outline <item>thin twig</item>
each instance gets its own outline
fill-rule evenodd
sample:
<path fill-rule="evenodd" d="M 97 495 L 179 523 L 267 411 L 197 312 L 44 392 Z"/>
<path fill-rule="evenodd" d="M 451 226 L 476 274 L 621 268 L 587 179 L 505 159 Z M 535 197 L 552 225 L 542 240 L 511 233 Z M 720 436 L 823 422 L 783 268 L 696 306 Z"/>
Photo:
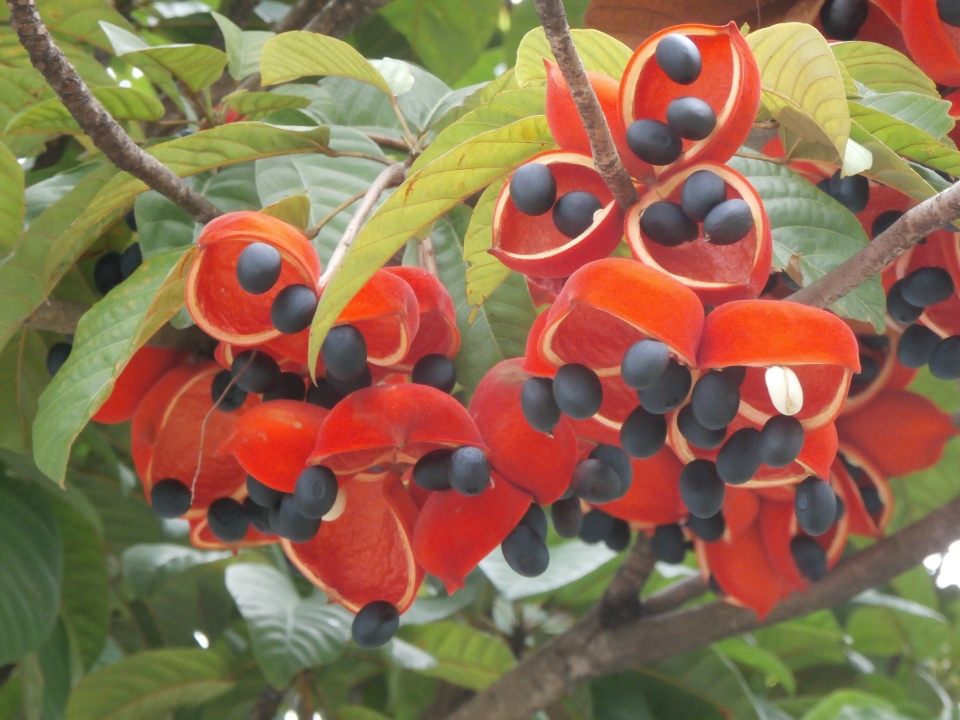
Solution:
<path fill-rule="evenodd" d="M 43 23 L 32 0 L 6 0 L 10 11 L 10 25 L 16 32 L 20 42 L 27 51 L 34 67 L 39 70 L 81 128 L 113 164 L 132 175 L 180 206 L 199 222 L 205 223 L 220 215 L 220 211 L 164 165 L 140 149 L 93 96 L 75 69 L 55 43 Z"/>
<path fill-rule="evenodd" d="M 751 153 L 742 151 L 734 152 L 734 156 L 746 159 L 761 161 L 779 165 L 786 165 L 793 161 L 786 158 L 778 158 L 765 155 L 758 153 Z"/>
<path fill-rule="evenodd" d="M 431 236 L 427 235 L 418 242 L 418 263 L 420 268 L 429 272 L 434 276 L 438 276 L 438 268 L 435 250 Z"/>
<path fill-rule="evenodd" d="M 595 166 L 609 188 L 621 209 L 625 212 L 639 200 L 636 189 L 621 162 L 609 128 L 594 90 L 590 84 L 571 37 L 569 27 L 561 0 L 535 0 L 535 6 L 546 35 L 565 81 L 570 90 L 590 142 Z"/>
<path fill-rule="evenodd" d="M 368 189 L 365 189 L 352 196 L 335 207 L 326 215 L 312 228 L 305 233 L 308 238 L 312 240 L 317 236 L 324 226 L 339 214 L 357 201 L 364 197 Z"/>
<path fill-rule="evenodd" d="M 416 147 L 417 141 L 408 124 L 399 105 L 397 98 L 391 94 L 390 97 L 390 102 L 396 116 L 400 122 L 405 137 L 411 147 Z"/>
<path fill-rule="evenodd" d="M 598 609 L 601 626 L 608 628 L 615 628 L 639 617 L 641 610 L 639 595 L 654 568 L 656 561 L 649 538 L 641 532 L 637 537 L 627 557 L 618 569 L 601 598 Z"/>
<path fill-rule="evenodd" d="M 410 150 L 410 145 L 401 139 L 397 139 L 386 135 L 369 132 L 366 132 L 365 135 L 380 146 L 392 148 L 406 152 Z"/>

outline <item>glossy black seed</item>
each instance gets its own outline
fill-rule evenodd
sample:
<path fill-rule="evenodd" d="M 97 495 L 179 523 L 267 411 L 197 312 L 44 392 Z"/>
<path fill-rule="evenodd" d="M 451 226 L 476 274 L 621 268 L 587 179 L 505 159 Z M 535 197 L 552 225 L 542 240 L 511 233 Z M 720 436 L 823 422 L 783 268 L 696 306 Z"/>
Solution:
<path fill-rule="evenodd" d="M 861 367 L 861 371 L 852 375 L 851 384 L 862 387 L 870 384 L 876 380 L 880 373 L 881 369 L 879 363 L 871 356 L 864 353 L 860 353 L 859 358 Z"/>
<path fill-rule="evenodd" d="M 455 388 L 457 376 L 453 362 L 442 354 L 429 354 L 417 361 L 413 368 L 411 377 L 412 383 L 430 386 L 449 394 Z"/>
<path fill-rule="evenodd" d="M 372 374 L 369 367 L 365 367 L 359 376 L 349 381 L 342 381 L 330 374 L 326 379 L 327 384 L 334 393 L 342 399 L 354 392 L 372 386 Z"/>
<path fill-rule="evenodd" d="M 837 523 L 842 519 L 846 512 L 845 504 L 842 497 L 835 493 L 836 509 L 833 523 Z"/>
<path fill-rule="evenodd" d="M 822 7 L 820 13 L 820 18 L 826 35 L 833 39 L 846 41 L 853 40 L 866 20 L 869 12 L 868 0 L 827 0 Z"/>
<path fill-rule="evenodd" d="M 702 70 L 702 57 L 698 48 L 687 36 L 676 34 L 671 34 L 662 38 L 658 43 L 655 53 L 656 63 L 673 82 L 684 85 L 689 85 L 697 80 Z"/>
<path fill-rule="evenodd" d="M 717 458 L 717 473 L 726 483 L 734 485 L 742 484 L 750 480 L 760 467 L 761 463 L 760 446 L 761 432 L 753 428 L 742 428 L 731 435 L 720 449 Z"/>
<path fill-rule="evenodd" d="M 864 506 L 870 516 L 877 516 L 883 513 L 885 506 L 878 490 L 871 485 L 866 487 L 858 487 Z"/>
<path fill-rule="evenodd" d="M 949 272 L 941 267 L 932 266 L 917 269 L 902 279 L 901 294 L 906 301 L 915 306 L 925 308 L 950 298 L 954 292 L 954 282 Z"/>
<path fill-rule="evenodd" d="M 666 440 L 667 432 L 667 423 L 663 414 L 655 414 L 648 411 L 641 406 L 637 406 L 628 416 L 621 426 L 620 435 L 621 445 L 625 452 L 632 457 L 640 459 L 651 457 L 661 450 Z"/>
<path fill-rule="evenodd" d="M 270 391 L 263 394 L 263 401 L 278 400 L 283 400 L 304 401 L 306 392 L 304 381 L 297 373 L 291 372 L 282 372 L 279 380 L 276 386 Z"/>
<path fill-rule="evenodd" d="M 583 515 L 579 498 L 573 496 L 555 501 L 551 507 L 551 516 L 555 531 L 561 538 L 572 539 L 580 535 L 583 522 Z"/>
<path fill-rule="evenodd" d="M 131 276 L 143 262 L 142 251 L 139 243 L 133 243 L 121 253 L 120 266 L 121 276 L 124 280 Z"/>
<path fill-rule="evenodd" d="M 906 329 L 898 340 L 897 349 L 897 359 L 904 367 L 915 369 L 922 367 L 928 363 L 935 348 L 941 339 L 936 333 L 925 326 L 918 324 L 913 324 Z"/>
<path fill-rule="evenodd" d="M 124 220 L 127 225 L 132 232 L 137 232 L 137 224 L 136 219 L 135 212 L 136 211 L 132 210 L 124 215 Z"/>
<path fill-rule="evenodd" d="M 580 539 L 587 543 L 591 544 L 604 541 L 610 534 L 613 530 L 615 519 L 611 516 L 598 509 L 592 509 L 583 516 L 582 525 L 580 533 Z"/>
<path fill-rule="evenodd" d="M 317 535 L 322 522 L 320 518 L 308 518 L 301 514 L 297 503 L 293 495 L 285 495 L 280 502 L 275 519 L 270 520 L 276 534 L 297 543 L 307 542 Z"/>
<path fill-rule="evenodd" d="M 280 381 L 281 371 L 276 361 L 266 353 L 253 350 L 247 350 L 237 354 L 231 365 L 231 374 L 234 380 L 234 385 L 248 393 L 260 394 L 268 392 L 274 388 Z"/>
<path fill-rule="evenodd" d="M 298 284 L 293 284 L 282 289 L 273 300 L 270 313 L 273 326 L 283 334 L 296 334 L 310 327 L 318 302 L 317 298 L 313 290 L 306 285 Z"/>
<path fill-rule="evenodd" d="M 533 530 L 542 540 L 546 541 L 548 530 L 548 526 L 546 514 L 541 506 L 532 503 L 519 523 Z"/>
<path fill-rule="evenodd" d="M 224 370 L 215 375 L 211 385 L 211 398 L 218 410 L 224 412 L 233 412 L 240 408 L 247 399 L 248 393 L 239 387 L 237 383 L 231 383 L 232 375 L 230 371 Z"/>
<path fill-rule="evenodd" d="M 576 238 L 585 232 L 594 222 L 594 214 L 603 207 L 599 199 L 592 194 L 584 191 L 574 191 L 564 195 L 559 198 L 553 208 L 552 217 L 554 224 L 559 232 L 570 238 Z"/>
<path fill-rule="evenodd" d="M 332 409 L 341 399 L 325 378 L 317 378 L 316 385 L 310 385 L 307 390 L 306 395 L 306 402 L 328 409 Z"/>
<path fill-rule="evenodd" d="M 249 522 L 240 502 L 230 497 L 216 499 L 209 507 L 207 514 L 208 526 L 214 536 L 222 542 L 227 543 L 235 543 L 241 541 L 247 533 Z"/>
<path fill-rule="evenodd" d="M 396 607 L 387 601 L 376 601 L 366 605 L 358 612 L 353 621 L 351 631 L 353 641 L 360 647 L 371 649 L 382 646 L 393 638 L 399 627 L 399 613 Z"/>
<path fill-rule="evenodd" d="M 480 495 L 490 484 L 490 467 L 489 462 L 481 450 L 475 447 L 466 446 L 458 449 L 451 455 L 449 463 L 449 481 L 452 488 L 463 495 L 470 496 Z"/>
<path fill-rule="evenodd" d="M 804 535 L 798 535 L 791 540 L 790 545 L 791 554 L 799 572 L 807 579 L 815 582 L 823 578 L 827 571 L 827 559 L 825 551 L 811 537 Z"/>
<path fill-rule="evenodd" d="M 764 424 L 759 437 L 758 449 L 760 460 L 769 467 L 776 468 L 785 467 L 796 460 L 803 446 L 805 436 L 802 424 L 795 416 L 775 415 Z"/>
<path fill-rule="evenodd" d="M 928 364 L 931 374 L 935 377 L 942 380 L 952 380 L 960 378 L 960 336 L 952 336 L 938 342 L 931 354 Z"/>
<path fill-rule="evenodd" d="M 320 519 L 334 507 L 338 493 L 338 485 L 336 476 L 331 470 L 323 466 L 311 466 L 302 471 L 296 480 L 293 496 L 294 505 L 299 513 L 303 516 L 310 519 Z"/>
<path fill-rule="evenodd" d="M 688 404 L 679 411 L 677 418 L 677 425 L 681 434 L 688 443 L 694 447 L 705 450 L 712 450 L 721 446 L 726 439 L 727 431 L 726 427 L 715 430 L 708 429 L 699 423 L 694 414 L 692 406 Z"/>
<path fill-rule="evenodd" d="M 680 495 L 685 505 L 692 515 L 702 518 L 708 518 L 720 511 L 725 495 L 725 485 L 717 471 L 717 467 L 714 463 L 707 460 L 694 460 L 686 465 L 681 472 L 679 482 Z"/>
<path fill-rule="evenodd" d="M 552 172 L 548 166 L 540 163 L 532 162 L 522 166 L 516 170 L 510 180 L 509 191 L 511 199 L 518 210 L 525 215 L 536 216 L 543 215 L 552 208 L 556 200 L 557 188 L 555 179 Z"/>
<path fill-rule="evenodd" d="M 241 504 L 243 511 L 247 518 L 249 524 L 261 533 L 272 533 L 270 522 L 270 508 L 262 506 L 256 503 L 249 496 L 244 498 Z"/>
<path fill-rule="evenodd" d="M 520 524 L 504 539 L 501 545 L 502 554 L 508 565 L 518 574 L 524 577 L 537 577 L 545 572 L 549 564 L 549 551 L 544 541 L 536 531 L 524 524 Z"/>
<path fill-rule="evenodd" d="M 191 490 L 183 483 L 176 479 L 164 479 L 152 486 L 150 494 L 150 504 L 158 516 L 169 519 L 181 517 L 190 509 L 192 498 Z"/>
<path fill-rule="evenodd" d="M 67 360 L 72 350 L 72 344 L 64 342 L 53 344 L 48 351 L 46 359 L 46 367 L 51 377 L 55 375 Z"/>
<path fill-rule="evenodd" d="M 816 184 L 817 188 L 826 194 L 831 195 L 830 183 L 830 179 L 828 178 L 820 181 Z"/>
<path fill-rule="evenodd" d="M 960 2 L 957 0 L 937 0 L 937 10 L 941 21 L 946 24 L 955 27 L 960 27 Z"/>
<path fill-rule="evenodd" d="M 639 391 L 638 395 L 643 408 L 654 414 L 664 414 L 678 408 L 684 401 L 689 393 L 692 382 L 692 378 L 689 369 L 672 359 L 661 377 L 653 386 Z"/>
<path fill-rule="evenodd" d="M 607 547 L 615 552 L 620 552 L 624 550 L 629 546 L 631 537 L 630 528 L 628 523 L 621 519 L 615 519 L 612 530 L 604 540 Z"/>
<path fill-rule="evenodd" d="M 553 394 L 553 381 L 549 378 L 533 377 L 524 382 L 521 393 L 521 409 L 525 419 L 531 427 L 540 432 L 551 433 L 559 422 L 561 413 Z"/>
<path fill-rule="evenodd" d="M 601 407 L 603 396 L 602 384 L 598 376 L 590 368 L 574 362 L 561 367 L 557 372 L 553 380 L 552 387 L 555 401 L 560 410 L 569 417 L 580 420 L 588 419 L 597 413 Z"/>
<path fill-rule="evenodd" d="M 613 445 L 600 444 L 591 452 L 589 457 L 600 461 L 613 468 L 619 477 L 620 481 L 620 489 L 618 497 L 624 496 L 630 489 L 633 479 L 633 468 L 629 457 L 621 448 Z"/>
<path fill-rule="evenodd" d="M 726 185 L 720 176 L 709 170 L 700 170 L 691 174 L 684 183 L 681 193 L 681 207 L 689 219 L 695 222 L 702 222 L 713 208 L 726 200 Z"/>
<path fill-rule="evenodd" d="M 744 366 L 730 366 L 723 369 L 723 372 L 729 376 L 738 387 L 742 386 L 746 376 L 747 368 Z"/>
<path fill-rule="evenodd" d="M 800 527 L 803 531 L 812 536 L 819 536 L 826 532 L 833 524 L 837 512 L 836 501 L 837 497 L 833 490 L 827 482 L 815 477 L 808 477 L 797 486 L 795 497 L 795 513 Z"/>
<path fill-rule="evenodd" d="M 644 235 L 657 244 L 667 247 L 676 247 L 684 243 L 695 240 L 699 235 L 699 229 L 696 223 L 687 216 L 679 204 L 667 201 L 658 201 L 653 203 L 643 211 L 640 220 L 640 228 Z"/>
<path fill-rule="evenodd" d="M 784 272 L 780 272 L 779 275 L 782 282 L 791 290 L 795 292 L 799 291 L 803 287 L 793 279 L 788 273 Z"/>
<path fill-rule="evenodd" d="M 736 415 L 740 404 L 740 393 L 738 384 L 726 372 L 712 371 L 701 376 L 693 388 L 691 399 L 691 405 L 694 416 L 701 425 L 710 430 L 720 430 L 725 428 L 732 422 Z"/>
<path fill-rule="evenodd" d="M 627 386 L 635 390 L 640 390 L 651 386 L 656 383 L 668 366 L 670 359 L 670 352 L 668 347 L 660 341 L 649 339 L 644 339 L 633 344 L 625 353 L 621 366 L 622 379 Z"/>
<path fill-rule="evenodd" d="M 703 140 L 711 134 L 716 126 L 716 115 L 711 106 L 701 99 L 696 97 L 682 97 L 674 100 L 668 105 L 666 113 L 667 125 L 682 138 L 695 141 Z"/>
<path fill-rule="evenodd" d="M 331 329 L 328 333 L 321 346 L 321 354 L 328 376 L 332 376 L 340 381 L 347 382 L 360 376 L 366 368 L 367 358 L 367 348 L 365 339 L 360 331 L 352 325 L 341 325 Z"/>
<path fill-rule="evenodd" d="M 642 119 L 631 122 L 626 131 L 626 140 L 629 148 L 639 158 L 650 165 L 661 166 L 669 165 L 679 158 L 683 150 L 682 138 L 665 123 L 657 120 L 649 119 Z"/>
<path fill-rule="evenodd" d="M 601 504 L 610 502 L 622 496 L 620 476 L 614 468 L 597 459 L 587 459 L 579 462 L 574 471 L 571 484 L 575 496 L 583 499 L 593 504 Z"/>
<path fill-rule="evenodd" d="M 678 524 L 656 526 L 651 543 L 652 551 L 657 560 L 670 564 L 678 564 L 683 562 L 686 552 L 685 537 L 681 528 Z"/>
<path fill-rule="evenodd" d="M 280 277 L 282 269 L 282 260 L 279 251 L 271 245 L 259 242 L 255 242 L 250 244 L 242 251 L 237 260 L 236 271 L 237 280 L 242 289 L 248 293 L 256 295 L 265 293 L 272 289 Z"/>
<path fill-rule="evenodd" d="M 888 210 L 876 216 L 871 227 L 871 238 L 875 238 L 890 227 L 903 216 L 903 212 L 896 210 Z"/>
<path fill-rule="evenodd" d="M 268 508 L 275 506 L 281 500 L 285 493 L 281 491 L 274 489 L 262 483 L 252 476 L 248 474 L 246 478 L 246 487 L 249 499 L 255 503 L 261 506 Z"/>
<path fill-rule="evenodd" d="M 100 293 L 105 295 L 111 290 L 122 282 L 123 278 L 121 272 L 121 255 L 117 252 L 108 252 L 101 257 L 97 262 L 95 266 L 93 276 L 95 285 Z"/>
<path fill-rule="evenodd" d="M 870 195 L 869 182 L 867 177 L 860 175 L 854 175 L 842 178 L 838 169 L 830 179 L 830 193 L 832 197 L 843 205 L 851 212 L 855 214 L 862 212 L 868 204 Z"/>
<path fill-rule="evenodd" d="M 685 527 L 689 530 L 699 539 L 708 543 L 715 542 L 721 539 L 726 529 L 725 520 L 721 511 L 717 511 L 713 516 L 702 518 L 690 514 L 685 523 Z"/>
<path fill-rule="evenodd" d="M 739 241 L 748 235 L 754 226 L 754 219 L 749 206 L 744 200 L 737 198 L 722 202 L 711 210 L 703 221 L 704 238 L 712 244 L 722 246 L 729 245 Z"/>
<path fill-rule="evenodd" d="M 450 490 L 449 465 L 450 458 L 453 453 L 452 449 L 441 448 L 427 453 L 420 458 L 414 466 L 412 476 L 414 482 L 422 488 L 432 491 Z"/>
<path fill-rule="evenodd" d="M 857 335 L 858 343 L 867 348 L 882 352 L 888 350 L 890 343 L 890 338 L 885 335 Z"/>
<path fill-rule="evenodd" d="M 886 302 L 887 314 L 897 322 L 903 325 L 908 325 L 916 321 L 923 312 L 923 308 L 915 306 L 908 302 L 902 295 L 902 280 L 897 280 L 890 288 L 887 293 Z"/>

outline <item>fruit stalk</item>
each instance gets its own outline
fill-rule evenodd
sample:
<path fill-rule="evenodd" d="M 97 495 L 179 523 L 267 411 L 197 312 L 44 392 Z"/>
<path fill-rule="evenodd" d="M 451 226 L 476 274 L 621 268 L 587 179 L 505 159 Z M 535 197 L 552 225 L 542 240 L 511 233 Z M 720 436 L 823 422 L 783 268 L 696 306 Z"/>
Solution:
<path fill-rule="evenodd" d="M 639 600 L 639 594 L 652 572 L 656 561 L 649 538 L 644 533 L 639 533 L 627 557 L 611 581 L 600 600 L 599 611 L 601 625 L 606 628 L 615 628 L 636 619 L 641 613 L 641 604 Z"/>

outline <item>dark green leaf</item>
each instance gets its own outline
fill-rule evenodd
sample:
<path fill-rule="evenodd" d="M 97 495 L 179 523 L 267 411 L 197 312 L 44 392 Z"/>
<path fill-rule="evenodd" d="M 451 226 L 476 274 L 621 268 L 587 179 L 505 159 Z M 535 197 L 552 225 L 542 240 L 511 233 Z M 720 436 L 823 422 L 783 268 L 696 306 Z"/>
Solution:
<path fill-rule="evenodd" d="M 37 412 L 38 398 L 49 381 L 46 366 L 47 347 L 35 331 L 24 328 L 17 332 L 0 354 L 0 447 L 19 453 L 29 453 L 32 446 L 31 427 Z"/>
<path fill-rule="evenodd" d="M 173 544 L 159 543 L 157 544 L 140 544 L 129 547 L 123 553 L 121 559 L 122 574 L 124 579 L 139 596 L 151 595 L 170 578 L 196 566 L 228 558 L 233 554 L 229 551 L 205 551 Z"/>
<path fill-rule="evenodd" d="M 15 156 L 4 144 L 0 143 L 0 184 L 4 189 L 0 196 L 0 256 L 4 255 L 13 248 L 22 229 L 25 211 L 24 182 L 23 172 Z"/>
<path fill-rule="evenodd" d="M 435 677 L 460 686 L 476 690 L 483 690 L 515 665 L 515 659 L 506 644 L 501 640 L 464 625 L 449 621 L 445 621 L 426 625 L 405 627 L 399 632 L 402 638 L 435 657 L 439 664 L 419 672 L 431 677 Z"/>
<path fill-rule="evenodd" d="M 650 672 L 626 671 L 595 680 L 591 683 L 594 717 L 599 720 L 687 720 L 694 718 L 701 720 L 720 720 L 725 717 L 722 709 L 702 697 L 692 688 L 688 688 L 670 679 Z"/>

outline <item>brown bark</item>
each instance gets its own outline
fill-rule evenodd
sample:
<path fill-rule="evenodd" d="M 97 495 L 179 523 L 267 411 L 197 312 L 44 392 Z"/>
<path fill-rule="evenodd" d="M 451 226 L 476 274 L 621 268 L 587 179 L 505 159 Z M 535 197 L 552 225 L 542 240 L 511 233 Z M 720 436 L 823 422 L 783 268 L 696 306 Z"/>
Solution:
<path fill-rule="evenodd" d="M 309 23 L 304 26 L 305 30 L 341 39 L 349 35 L 360 22 L 388 4 L 391 0 L 330 0 Z"/>
<path fill-rule="evenodd" d="M 600 601 L 599 616 L 601 625 L 606 628 L 616 628 L 637 618 L 641 612 L 639 597 L 640 592 L 653 571 L 656 561 L 651 546 L 650 540 L 644 533 L 638 533 L 629 554 L 612 579 Z"/>

